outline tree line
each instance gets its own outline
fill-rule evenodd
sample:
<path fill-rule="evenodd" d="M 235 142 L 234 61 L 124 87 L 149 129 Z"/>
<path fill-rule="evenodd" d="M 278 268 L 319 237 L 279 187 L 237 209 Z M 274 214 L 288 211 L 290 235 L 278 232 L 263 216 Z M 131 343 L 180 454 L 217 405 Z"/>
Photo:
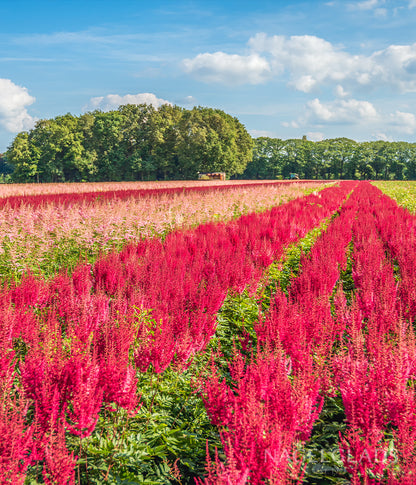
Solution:
<path fill-rule="evenodd" d="M 337 138 L 315 142 L 305 139 L 252 138 L 238 119 L 218 109 L 199 107 L 188 110 L 175 106 L 163 105 L 158 108 L 144 105 L 124 105 L 110 112 L 95 111 L 76 116 L 70 114 L 38 121 L 32 130 L 17 135 L 4 155 L 0 157 L 0 172 L 2 179 L 15 182 L 117 181 L 146 180 L 195 179 L 199 172 L 221 171 L 233 178 L 260 179 L 288 178 L 294 173 L 304 179 L 416 179 L 416 143 L 376 141 L 372 142 L 356 142 L 347 138 Z"/>
<path fill-rule="evenodd" d="M 156 108 L 150 105 L 122 105 L 116 110 L 104 112 L 98 110 L 78 116 L 68 114 L 51 119 L 38 121 L 31 131 L 18 133 L 5 155 L 7 163 L 13 167 L 12 180 L 18 182 L 112 181 L 194 179 L 199 172 L 222 171 L 231 176 L 242 173 L 252 158 L 253 140 L 239 120 L 218 109 L 199 107 L 188 110 L 176 106 L 166 105 Z"/>
<path fill-rule="evenodd" d="M 394 179 L 398 180 L 409 179 L 416 179 L 416 143 L 379 141 L 369 142 L 359 142 L 346 138 L 337 138 L 314 142 L 310 141 L 305 138 L 284 140 L 272 138 L 262 137 L 254 140 L 253 159 L 242 175 L 246 178 L 263 179 L 288 178 L 291 173 L 297 173 L 300 178 L 311 179 Z"/>

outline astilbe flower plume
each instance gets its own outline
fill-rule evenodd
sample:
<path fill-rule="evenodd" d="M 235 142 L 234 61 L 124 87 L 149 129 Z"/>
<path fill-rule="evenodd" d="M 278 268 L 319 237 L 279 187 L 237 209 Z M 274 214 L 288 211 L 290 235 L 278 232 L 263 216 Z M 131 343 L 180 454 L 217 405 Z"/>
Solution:
<path fill-rule="evenodd" d="M 33 426 L 29 426 L 26 421 L 26 418 L 29 407 L 29 403 L 20 393 L 12 397 L 8 395 L 0 397 L 0 483 L 22 484 L 24 483 L 28 466 L 32 464 L 32 453 L 34 446 L 32 439 L 34 430 Z"/>
<path fill-rule="evenodd" d="M 249 469 L 250 483 L 259 484 L 266 480 L 275 480 L 275 483 L 287 483 L 292 477 L 289 464 L 298 469 L 300 478 L 303 473 L 299 467 L 298 457 L 294 452 L 294 446 L 296 442 L 308 439 L 313 423 L 318 416 L 323 402 L 319 392 L 319 382 L 311 368 L 292 377 L 290 361 L 280 353 L 258 350 L 256 361 L 248 362 L 239 352 L 235 354 L 229 369 L 233 385 L 229 387 L 219 376 L 213 363 L 211 376 L 201 382 L 203 399 L 212 422 L 220 426 L 220 434 L 227 460 L 227 465 L 220 464 L 217 457 L 215 469 L 223 476 L 244 476 Z"/>
<path fill-rule="evenodd" d="M 93 431 L 96 425 L 103 400 L 103 389 L 100 383 L 100 371 L 99 364 L 93 358 L 80 355 L 75 355 L 70 362 L 71 370 L 72 386 L 70 399 L 66 411 L 66 426 L 71 433 L 83 438 L 89 436 Z"/>
<path fill-rule="evenodd" d="M 63 426 L 59 426 L 59 428 L 48 437 L 48 441 L 44 451 L 45 455 L 44 466 L 42 474 L 46 485 L 75 485 L 75 470 L 77 458 L 73 452 L 69 453 L 66 447 L 65 440 L 65 430 Z"/>
<path fill-rule="evenodd" d="M 135 336 L 135 328 L 129 320 L 115 319 L 100 327 L 100 332 L 96 335 L 96 339 L 94 348 L 99 362 L 100 386 L 103 390 L 103 402 L 109 404 L 113 403 L 125 409 L 131 414 L 135 414 L 139 406 L 139 399 L 137 395 L 137 388 L 138 384 L 137 380 L 136 371 L 129 363 L 129 351 Z"/>
<path fill-rule="evenodd" d="M 46 355 L 39 349 L 30 352 L 27 356 L 22 366 L 21 375 L 21 380 L 25 395 L 29 399 L 33 402 L 34 406 L 37 425 L 42 432 L 46 433 L 55 428 L 58 421 L 62 416 L 65 410 L 66 402 L 69 397 L 68 392 L 68 378 L 65 359 L 64 361 L 61 355 L 57 354 L 53 357 Z"/>

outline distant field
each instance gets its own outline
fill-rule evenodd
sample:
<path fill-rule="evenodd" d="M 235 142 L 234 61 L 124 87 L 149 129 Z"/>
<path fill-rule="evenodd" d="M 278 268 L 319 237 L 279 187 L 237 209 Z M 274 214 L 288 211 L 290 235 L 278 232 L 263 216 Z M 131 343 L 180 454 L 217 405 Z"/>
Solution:
<path fill-rule="evenodd" d="M 45 183 L 37 184 L 33 183 L 23 184 L 4 184 L 0 185 L 0 197 L 36 195 L 41 194 L 57 194 L 113 191 L 136 190 L 147 190 L 177 188 L 222 186 L 267 184 L 289 184 L 298 183 L 302 184 L 309 183 L 328 183 L 328 181 L 322 182 L 314 180 L 299 180 L 295 182 L 288 180 L 235 180 L 221 181 L 188 180 L 184 181 L 161 181 L 139 182 L 108 182 L 86 183 Z"/>
<path fill-rule="evenodd" d="M 10 185 L 0 187 L 0 194 L 4 195 L 3 190 L 8 192 L 8 197 L 0 198 L 0 276 L 5 277 L 19 278 L 27 268 L 37 274 L 49 275 L 63 268 L 71 269 L 80 261 L 93 262 L 98 255 L 150 237 L 164 237 L 174 229 L 187 228 L 211 221 L 226 221 L 251 212 L 260 212 L 326 186 L 320 182 L 255 183 L 251 182 L 192 182 L 163 183 L 155 182 L 138 183 Z M 18 191 L 27 195 L 17 195 Z"/>

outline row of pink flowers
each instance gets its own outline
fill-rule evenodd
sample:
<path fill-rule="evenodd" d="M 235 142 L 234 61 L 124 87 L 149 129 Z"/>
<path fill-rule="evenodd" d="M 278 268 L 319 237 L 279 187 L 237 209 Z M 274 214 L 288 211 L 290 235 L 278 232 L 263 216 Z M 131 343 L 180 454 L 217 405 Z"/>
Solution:
<path fill-rule="evenodd" d="M 4 260 L 3 265 L 22 273 L 27 265 L 35 272 L 37 263 L 47 262 L 57 251 L 63 252 L 61 260 L 65 260 L 65 251 L 70 252 L 73 246 L 80 248 L 85 252 L 104 252 L 147 237 L 162 236 L 175 229 L 191 227 L 210 221 L 226 221 L 245 213 L 263 211 L 302 195 L 306 189 L 310 190 L 322 188 L 322 183 L 314 183 L 308 184 L 298 183 L 296 184 L 249 184 L 242 186 L 228 186 L 216 189 L 214 185 L 209 189 L 187 192 L 180 190 L 172 192 L 147 190 L 153 196 L 139 197 L 135 196 L 85 200 L 76 202 L 70 206 L 52 202 L 35 206 L 28 204 L 22 204 L 15 209 L 7 205 L 0 210 L 0 255 Z M 69 201 L 75 195 L 67 195 Z"/>
<path fill-rule="evenodd" d="M 49 183 L 3 184 L 0 188 L 0 198 L 12 197 L 17 196 L 22 197 L 38 195 L 65 194 L 76 194 L 104 192 L 125 191 L 159 190 L 164 189 L 179 189 L 197 187 L 220 187 L 249 185 L 268 184 L 291 185 L 299 183 L 303 184 L 308 183 L 317 183 L 313 180 L 290 181 L 292 180 L 231 180 L 223 181 L 213 180 L 209 181 L 199 180 L 177 180 L 179 181 L 121 182 L 91 182 L 69 183 Z"/>

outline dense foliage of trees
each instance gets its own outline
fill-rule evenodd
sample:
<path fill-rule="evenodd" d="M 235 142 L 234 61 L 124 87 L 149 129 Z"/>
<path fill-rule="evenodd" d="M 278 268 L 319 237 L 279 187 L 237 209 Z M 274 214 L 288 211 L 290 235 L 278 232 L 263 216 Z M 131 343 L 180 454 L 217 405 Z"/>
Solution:
<path fill-rule="evenodd" d="M 264 137 L 252 139 L 239 120 L 217 109 L 198 107 L 189 110 L 165 104 L 158 108 L 146 104 L 120 106 L 117 110 L 108 112 L 96 111 L 77 116 L 69 114 L 51 119 L 38 121 L 32 130 L 17 135 L 3 158 L 0 172 L 8 175 L 12 169 L 11 180 L 19 182 L 104 181 L 195 179 L 198 172 L 223 171 L 230 177 L 257 179 L 289 178 L 291 173 L 297 173 L 302 179 L 416 179 L 416 143 L 376 141 L 359 143 L 346 138 L 339 138 L 313 142 L 305 138 L 284 140 Z"/>
<path fill-rule="evenodd" d="M 254 140 L 253 159 L 241 178 L 267 179 L 280 178 L 288 178 L 291 173 L 297 173 L 300 178 L 313 179 L 416 179 L 416 143 L 376 141 L 359 143 L 346 138 L 331 139 L 315 142 L 304 139 L 293 139 L 285 140 L 263 137 Z"/>
<path fill-rule="evenodd" d="M 18 134 L 6 153 L 7 162 L 14 167 L 13 180 L 18 182 L 107 181 L 182 179 L 195 179 L 198 172 L 215 171 L 224 171 L 230 176 L 242 173 L 252 158 L 253 141 L 241 123 L 235 118 L 217 109 L 198 107 L 188 110 L 175 106 L 163 105 L 157 109 L 150 105 L 121 105 L 118 110 L 108 112 L 94 111 L 78 117 L 68 114 L 51 119 L 38 121 L 32 130 Z"/>

